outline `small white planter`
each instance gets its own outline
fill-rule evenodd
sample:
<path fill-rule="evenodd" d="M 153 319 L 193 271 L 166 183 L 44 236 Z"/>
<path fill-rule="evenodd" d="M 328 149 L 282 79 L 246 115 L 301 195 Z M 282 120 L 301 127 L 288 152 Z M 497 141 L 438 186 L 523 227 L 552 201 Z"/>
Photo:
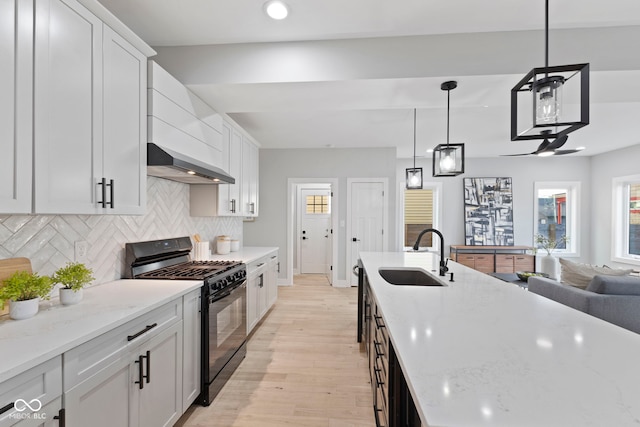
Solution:
<path fill-rule="evenodd" d="M 30 318 L 34 316 L 38 313 L 39 307 L 40 298 L 29 299 L 31 300 L 19 301 L 9 301 L 9 314 L 11 319 L 17 320 L 21 320 Z"/>
<path fill-rule="evenodd" d="M 82 300 L 83 296 L 83 291 L 84 290 L 80 289 L 76 291 L 66 288 L 59 288 L 59 292 L 60 300 L 61 304 L 66 305 L 73 305 L 78 303 Z"/>
<path fill-rule="evenodd" d="M 540 266 L 541 272 L 549 275 L 549 278 L 556 280 L 559 278 L 557 273 L 558 269 L 558 260 L 552 255 L 546 255 L 541 258 Z"/>

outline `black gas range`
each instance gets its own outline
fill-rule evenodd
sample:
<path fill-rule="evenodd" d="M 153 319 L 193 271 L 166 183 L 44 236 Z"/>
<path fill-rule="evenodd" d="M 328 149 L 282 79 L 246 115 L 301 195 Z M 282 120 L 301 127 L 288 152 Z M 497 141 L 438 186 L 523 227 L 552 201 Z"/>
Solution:
<path fill-rule="evenodd" d="M 201 342 L 201 393 L 195 402 L 208 406 L 230 376 L 246 355 L 246 339 L 247 335 L 246 318 L 246 265 L 239 261 L 192 261 L 189 256 L 193 246 L 189 237 L 130 243 L 125 244 L 125 278 L 167 280 L 197 280 L 203 282 L 201 298 L 202 303 Z"/>

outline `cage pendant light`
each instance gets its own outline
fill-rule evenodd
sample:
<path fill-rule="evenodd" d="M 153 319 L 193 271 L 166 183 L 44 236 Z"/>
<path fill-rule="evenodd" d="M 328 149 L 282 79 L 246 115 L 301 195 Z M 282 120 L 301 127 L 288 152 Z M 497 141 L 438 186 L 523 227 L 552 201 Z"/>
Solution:
<path fill-rule="evenodd" d="M 447 90 L 447 133 L 446 144 L 440 144 L 435 147 L 433 151 L 433 156 L 432 173 L 434 177 L 447 177 L 456 176 L 464 173 L 464 144 L 450 144 L 449 139 L 450 94 L 450 91 L 457 87 L 457 81 L 448 81 L 441 84 L 441 90 Z"/>
<path fill-rule="evenodd" d="M 533 68 L 511 91 L 511 140 L 550 139 L 565 135 L 589 124 L 589 63 L 549 67 L 549 0 L 545 0 L 545 66 L 541 68 Z"/>
<path fill-rule="evenodd" d="M 422 168 L 416 168 L 416 110 L 414 107 L 413 122 L 413 168 L 406 168 L 406 189 L 423 189 Z"/>

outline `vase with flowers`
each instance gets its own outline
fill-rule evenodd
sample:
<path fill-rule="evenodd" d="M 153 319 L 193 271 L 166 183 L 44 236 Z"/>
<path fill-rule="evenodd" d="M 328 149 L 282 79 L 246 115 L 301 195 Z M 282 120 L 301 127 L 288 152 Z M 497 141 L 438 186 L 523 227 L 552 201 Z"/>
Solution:
<path fill-rule="evenodd" d="M 568 236 L 564 235 L 557 239 L 552 239 L 541 234 L 536 234 L 535 238 L 536 248 L 543 249 L 547 252 L 547 255 L 541 258 L 540 268 L 542 273 L 547 273 L 551 279 L 559 279 L 558 268 L 558 261 L 552 254 L 554 250 L 560 247 L 565 247 L 569 240 Z"/>

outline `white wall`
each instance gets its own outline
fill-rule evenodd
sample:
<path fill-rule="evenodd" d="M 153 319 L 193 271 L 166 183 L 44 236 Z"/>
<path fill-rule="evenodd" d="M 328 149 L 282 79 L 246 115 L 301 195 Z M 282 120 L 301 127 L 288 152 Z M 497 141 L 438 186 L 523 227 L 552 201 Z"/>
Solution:
<path fill-rule="evenodd" d="M 423 168 L 423 181 L 443 182 L 443 216 L 441 230 L 445 238 L 446 253 L 450 244 L 464 244 L 463 178 L 480 177 L 511 177 L 513 187 L 514 245 L 533 245 L 534 201 L 533 197 L 534 181 L 578 181 L 582 183 L 580 228 L 582 236 L 589 236 L 591 198 L 589 189 L 591 184 L 591 162 L 589 157 L 569 156 L 553 158 L 543 158 L 532 156 L 513 158 L 467 158 L 465 162 L 465 173 L 456 177 L 442 178 L 431 178 L 431 158 L 418 158 L 415 166 Z M 398 182 L 404 180 L 405 168 L 412 167 L 413 159 L 398 159 L 397 172 Z M 581 238 L 580 259 L 585 262 L 589 260 L 589 238 Z"/>
<path fill-rule="evenodd" d="M 611 263 L 612 203 L 612 179 L 621 176 L 640 174 L 640 143 L 630 147 L 591 157 L 592 185 L 591 189 L 593 196 L 590 207 L 592 213 L 591 236 L 591 259 L 593 263 L 612 265 L 630 268 L 627 264 Z"/>
<path fill-rule="evenodd" d="M 281 278 L 288 269 L 286 252 L 287 244 L 287 178 L 338 178 L 339 223 L 347 220 L 346 181 L 348 177 L 355 178 L 386 177 L 389 181 L 389 246 L 390 250 L 396 250 L 395 212 L 396 186 L 391 184 L 396 180 L 396 148 L 376 149 L 260 149 L 260 216 L 253 222 L 244 222 L 244 246 L 276 246 L 280 248 Z M 334 237 L 338 243 L 338 280 L 346 280 L 346 244 L 345 227 L 340 226 L 334 232 Z"/>

